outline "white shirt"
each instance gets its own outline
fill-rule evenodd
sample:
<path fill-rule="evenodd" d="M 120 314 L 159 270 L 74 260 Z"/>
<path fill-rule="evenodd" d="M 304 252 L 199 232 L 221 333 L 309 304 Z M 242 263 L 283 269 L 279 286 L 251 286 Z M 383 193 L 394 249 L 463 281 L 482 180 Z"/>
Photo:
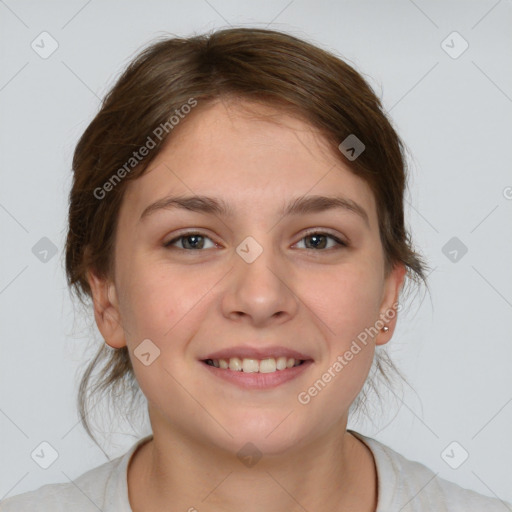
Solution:
<path fill-rule="evenodd" d="M 512 511 L 512 504 L 506 503 L 498 499 L 487 497 L 437 477 L 430 469 L 420 463 L 407 459 L 379 441 L 348 430 L 369 447 L 375 460 L 378 482 L 378 502 L 376 512 L 503 512 Z M 99 512 L 133 512 L 128 499 L 127 470 L 129 461 L 138 446 L 151 439 L 153 435 L 149 435 L 136 442 L 125 454 L 83 474 L 72 483 L 50 484 L 45 485 L 36 490 L 8 498 L 0 502 L 0 512 Z"/>

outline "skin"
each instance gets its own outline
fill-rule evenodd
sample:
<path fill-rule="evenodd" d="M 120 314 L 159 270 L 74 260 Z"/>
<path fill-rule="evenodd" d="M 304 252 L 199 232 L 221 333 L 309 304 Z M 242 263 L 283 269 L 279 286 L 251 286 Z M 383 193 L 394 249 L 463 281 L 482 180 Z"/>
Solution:
<path fill-rule="evenodd" d="M 311 511 L 324 509 L 374 512 L 377 501 L 377 474 L 370 450 L 346 430 L 349 408 L 367 379 L 376 346 L 387 343 L 392 338 L 397 316 L 386 322 L 388 332 L 381 331 L 306 405 L 299 403 L 297 394 L 308 389 L 350 346 L 353 340 L 396 304 L 405 274 L 404 265 L 397 265 L 386 277 L 375 200 L 368 184 L 351 172 L 341 156 L 327 147 L 325 139 L 307 123 L 264 105 L 224 100 L 197 107 L 176 130 L 143 177 L 129 183 L 121 207 L 115 245 L 115 277 L 103 278 L 89 272 L 98 328 L 111 348 L 128 347 L 137 380 L 148 401 L 148 409 L 154 437 L 133 455 L 128 470 L 129 497 L 133 511 L 182 510 Z M 307 354 L 315 361 L 295 379 L 271 390 L 243 390 L 212 375 L 198 358 L 214 351 L 243 344 L 260 346 L 283 345 Z M 178 209 L 160 210 L 140 220 L 141 214 L 150 203 L 169 195 L 206 195 L 224 199 L 235 212 L 233 218 Z M 283 217 L 278 211 L 293 198 L 309 195 L 335 195 L 351 198 L 367 211 L 368 223 L 351 211 L 340 209 Z M 264 249 L 252 264 L 243 260 L 234 249 L 249 235 Z M 145 338 L 160 349 L 160 355 L 147 367 L 132 353 Z M 246 467 L 235 455 L 249 441 L 264 455 L 253 467 Z M 203 249 L 183 249 L 191 239 L 178 239 L 171 248 L 163 244 L 182 235 L 185 229 L 205 236 Z M 346 240 L 349 246 L 339 246 L 330 238 L 320 238 L 320 249 L 313 244 L 310 229 Z"/>

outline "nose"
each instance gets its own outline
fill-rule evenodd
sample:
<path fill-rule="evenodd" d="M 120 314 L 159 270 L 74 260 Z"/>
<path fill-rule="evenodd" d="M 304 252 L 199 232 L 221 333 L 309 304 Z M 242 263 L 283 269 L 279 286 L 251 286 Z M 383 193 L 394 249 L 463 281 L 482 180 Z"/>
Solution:
<path fill-rule="evenodd" d="M 267 325 L 284 323 L 296 315 L 299 303 L 298 298 L 293 289 L 293 271 L 272 247 L 270 243 L 260 243 L 263 250 L 255 260 L 246 259 L 235 252 L 233 256 L 234 266 L 225 285 L 225 290 L 222 300 L 222 306 L 223 314 L 231 320 L 244 321 L 260 328 Z"/>

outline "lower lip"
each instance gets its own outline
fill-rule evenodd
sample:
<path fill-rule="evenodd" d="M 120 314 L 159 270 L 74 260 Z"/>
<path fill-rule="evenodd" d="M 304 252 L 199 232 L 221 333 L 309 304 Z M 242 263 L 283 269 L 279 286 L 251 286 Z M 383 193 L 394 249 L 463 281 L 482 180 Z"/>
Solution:
<path fill-rule="evenodd" d="M 309 360 L 301 364 L 301 365 L 269 373 L 262 373 L 256 372 L 252 373 L 248 373 L 241 371 L 234 371 L 227 369 L 223 369 L 212 366 L 200 361 L 201 364 L 214 375 L 240 387 L 246 389 L 258 390 L 274 388 L 296 378 L 300 375 L 311 365 L 313 361 Z"/>

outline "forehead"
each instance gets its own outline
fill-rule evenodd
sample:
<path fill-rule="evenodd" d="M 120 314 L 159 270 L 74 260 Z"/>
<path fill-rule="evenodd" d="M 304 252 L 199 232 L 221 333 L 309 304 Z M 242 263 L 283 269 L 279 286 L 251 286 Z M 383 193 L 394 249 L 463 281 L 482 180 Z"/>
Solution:
<path fill-rule="evenodd" d="M 279 209 L 292 197 L 312 195 L 342 195 L 360 203 L 368 213 L 371 225 L 376 223 L 376 212 L 373 194 L 365 181 L 353 173 L 340 155 L 336 154 L 319 131 L 308 123 L 271 106 L 257 103 L 217 101 L 204 106 L 199 105 L 171 135 L 146 172 L 139 178 L 130 182 L 126 189 L 123 204 L 131 206 L 125 213 L 134 218 L 140 215 L 149 204 L 167 195 L 204 195 L 221 198 L 230 204 L 236 213 L 249 212 L 257 208 L 270 212 Z"/>

